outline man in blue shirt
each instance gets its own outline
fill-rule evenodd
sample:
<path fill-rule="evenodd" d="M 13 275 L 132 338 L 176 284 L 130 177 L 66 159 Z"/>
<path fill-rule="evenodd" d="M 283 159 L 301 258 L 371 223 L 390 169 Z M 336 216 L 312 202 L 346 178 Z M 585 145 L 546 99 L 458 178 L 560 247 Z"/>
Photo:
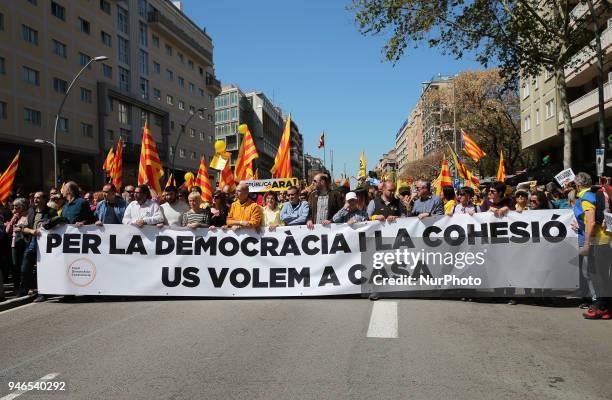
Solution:
<path fill-rule="evenodd" d="M 416 184 L 417 196 L 418 196 L 414 202 L 411 213 L 412 216 L 416 216 L 421 219 L 434 215 L 444 215 L 444 207 L 441 199 L 431 193 L 431 182 L 424 180 L 419 180 Z"/>
<path fill-rule="evenodd" d="M 104 224 L 121 224 L 127 204 L 123 198 L 117 195 L 114 185 L 106 183 L 103 188 L 104 200 L 98 203 L 96 207 L 95 215 L 97 219 L 96 225 L 101 226 Z"/>
<path fill-rule="evenodd" d="M 80 197 L 79 188 L 78 184 L 74 181 L 70 181 L 66 183 L 62 189 L 62 194 L 66 201 L 65 205 L 63 206 L 61 216 L 67 219 L 69 224 L 74 224 L 78 227 L 89 224 L 93 224 L 95 222 L 95 218 L 88 202 Z"/>
<path fill-rule="evenodd" d="M 280 217 L 286 226 L 296 225 L 302 225 L 306 224 L 308 216 L 310 210 L 308 202 L 300 200 L 297 187 L 291 186 L 287 191 L 287 196 L 289 201 L 285 202 L 282 207 L 280 213 Z"/>

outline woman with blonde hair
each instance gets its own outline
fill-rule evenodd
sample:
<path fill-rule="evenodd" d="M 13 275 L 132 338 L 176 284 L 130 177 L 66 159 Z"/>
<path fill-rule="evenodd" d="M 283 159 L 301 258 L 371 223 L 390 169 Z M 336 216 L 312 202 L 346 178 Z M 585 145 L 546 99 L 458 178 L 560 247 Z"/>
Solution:
<path fill-rule="evenodd" d="M 184 213 L 182 217 L 182 226 L 192 229 L 202 228 L 209 227 L 210 223 L 210 219 L 211 213 L 209 208 L 202 209 L 200 206 L 202 202 L 201 196 L 198 192 L 194 191 L 188 195 L 188 200 L 189 210 Z"/>

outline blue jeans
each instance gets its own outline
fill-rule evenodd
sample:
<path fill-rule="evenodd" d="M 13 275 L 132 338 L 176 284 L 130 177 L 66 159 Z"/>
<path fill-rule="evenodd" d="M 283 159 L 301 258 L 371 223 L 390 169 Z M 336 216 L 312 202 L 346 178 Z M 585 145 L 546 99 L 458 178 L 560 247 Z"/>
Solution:
<path fill-rule="evenodd" d="M 37 252 L 37 237 L 33 237 L 27 245 L 25 249 L 21 266 L 21 280 L 20 291 L 27 293 L 31 289 L 36 288 L 36 283 L 34 277 L 34 267 L 36 262 Z"/>

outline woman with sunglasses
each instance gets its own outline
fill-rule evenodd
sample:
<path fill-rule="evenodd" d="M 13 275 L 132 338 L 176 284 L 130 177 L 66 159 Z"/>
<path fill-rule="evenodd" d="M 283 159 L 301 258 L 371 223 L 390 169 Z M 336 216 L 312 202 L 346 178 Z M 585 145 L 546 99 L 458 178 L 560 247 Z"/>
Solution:
<path fill-rule="evenodd" d="M 545 193 L 540 191 L 535 191 L 537 192 L 532 193 L 530 197 L 530 210 L 535 210 L 550 209 L 550 208 L 547 197 L 546 197 Z"/>
<path fill-rule="evenodd" d="M 472 215 L 475 213 L 480 212 L 480 207 L 476 205 L 471 201 L 474 195 L 474 190 L 467 186 L 460 189 L 457 195 L 458 204 L 454 208 L 453 214 L 465 214 Z"/>
<path fill-rule="evenodd" d="M 229 213 L 229 208 L 227 204 L 227 194 L 221 191 L 216 191 L 213 196 L 213 203 L 210 209 L 211 213 L 210 226 L 219 227 L 224 227 L 227 223 L 227 217 Z"/>
<path fill-rule="evenodd" d="M 503 182 L 494 182 L 491 186 L 488 192 L 488 198 L 483 203 L 481 207 L 482 211 L 485 212 L 489 211 L 494 213 L 495 217 L 504 217 L 510 210 L 514 210 L 514 204 L 513 200 L 505 196 L 506 186 Z"/>
<path fill-rule="evenodd" d="M 527 192 L 522 190 L 520 190 L 515 193 L 514 199 L 515 197 L 515 211 L 519 212 L 519 213 L 525 210 L 529 210 L 528 198 L 529 196 Z"/>

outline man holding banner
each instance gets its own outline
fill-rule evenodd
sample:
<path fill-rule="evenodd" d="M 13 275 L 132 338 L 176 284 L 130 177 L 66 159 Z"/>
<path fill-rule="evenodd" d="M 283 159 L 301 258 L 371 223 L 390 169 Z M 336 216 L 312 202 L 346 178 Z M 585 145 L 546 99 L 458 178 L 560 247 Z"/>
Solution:
<path fill-rule="evenodd" d="M 259 205 L 249 198 L 249 186 L 241 182 L 236 189 L 236 201 L 231 205 L 228 217 L 227 218 L 227 226 L 235 231 L 242 228 L 249 228 L 258 230 L 262 222 L 261 208 Z"/>

